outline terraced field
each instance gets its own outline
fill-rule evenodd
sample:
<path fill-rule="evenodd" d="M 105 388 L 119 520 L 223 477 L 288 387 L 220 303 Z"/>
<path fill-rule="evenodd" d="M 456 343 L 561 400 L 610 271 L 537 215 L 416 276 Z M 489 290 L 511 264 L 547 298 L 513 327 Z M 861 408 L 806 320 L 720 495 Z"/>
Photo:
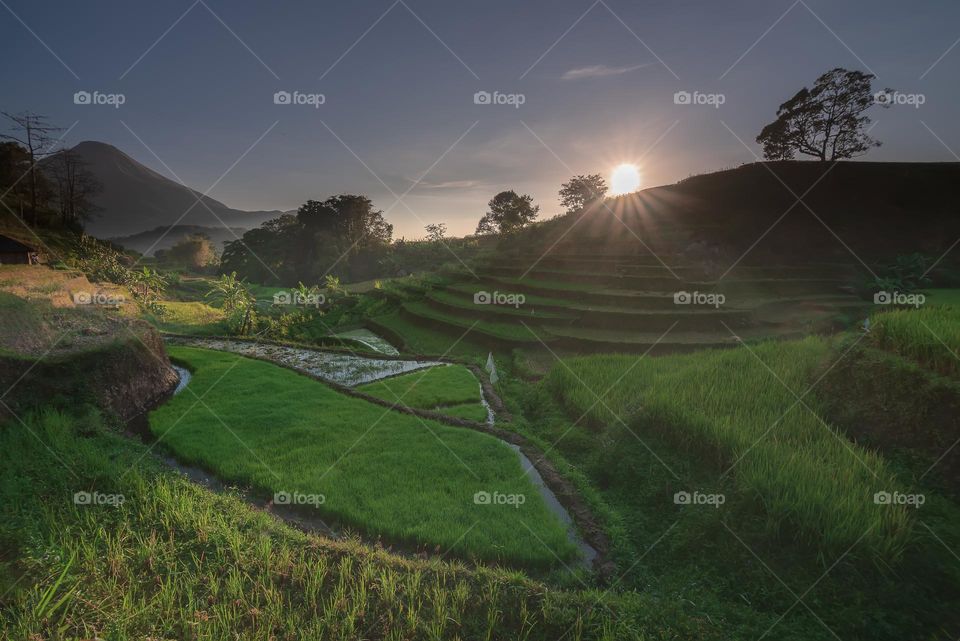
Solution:
<path fill-rule="evenodd" d="M 716 261 L 686 259 L 678 253 L 652 253 L 597 255 L 552 253 L 542 258 L 532 251 L 528 254 L 475 266 L 477 278 L 465 277 L 441 284 L 403 303 L 399 317 L 383 319 L 385 324 L 413 325 L 472 341 L 489 348 L 543 348 L 579 352 L 673 352 L 727 346 L 770 339 L 788 338 L 846 327 L 866 316 L 869 305 L 851 292 L 862 274 L 851 264 L 757 265 L 716 266 Z"/>

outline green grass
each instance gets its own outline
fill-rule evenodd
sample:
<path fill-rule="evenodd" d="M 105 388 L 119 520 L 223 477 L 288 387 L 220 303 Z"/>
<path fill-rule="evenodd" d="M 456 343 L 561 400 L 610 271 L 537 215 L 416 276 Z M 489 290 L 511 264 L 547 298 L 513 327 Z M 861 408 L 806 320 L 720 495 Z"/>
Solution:
<path fill-rule="evenodd" d="M 457 316 L 438 311 L 422 303 L 408 302 L 403 304 L 405 309 L 410 313 L 430 321 L 436 321 L 462 329 L 466 333 L 474 333 L 491 337 L 504 341 L 522 343 L 528 343 L 539 342 L 535 333 L 537 329 L 531 326 L 526 327 L 519 323 L 507 323 L 483 320 L 473 321 Z M 540 333 L 540 339 L 545 342 L 552 339 L 547 333 Z"/>
<path fill-rule="evenodd" d="M 461 337 L 440 332 L 421 326 L 398 312 L 393 312 L 376 316 L 369 319 L 369 324 L 374 332 L 397 335 L 402 339 L 403 345 L 401 351 L 422 355 L 455 357 L 482 365 L 486 360 L 489 348 L 475 341 L 467 334 Z M 402 345 L 396 345 L 399 349 Z"/>
<path fill-rule="evenodd" d="M 283 492 L 325 496 L 320 514 L 358 528 L 369 535 L 444 550 L 467 557 L 546 567 L 576 554 L 560 523 L 549 511 L 523 473 L 519 460 L 506 446 L 489 435 L 423 420 L 340 394 L 318 382 L 275 365 L 220 352 L 178 347 L 170 350 L 172 356 L 186 363 L 195 374 L 188 389 L 150 415 L 151 430 L 184 461 L 211 469 L 225 480 L 247 484 L 268 494 Z M 479 490 L 526 495 L 526 502 L 520 509 L 476 505 L 472 497 Z"/>
<path fill-rule="evenodd" d="M 238 640 L 389 639 L 474 639 L 585 640 L 721 638 L 715 626 L 677 602 L 664 602 L 651 594 L 620 594 L 600 590 L 566 591 L 544 585 L 513 572 L 482 568 L 473 570 L 451 561 L 404 559 L 351 540 L 337 542 L 299 532 L 246 505 L 235 494 L 215 494 L 174 473 L 162 470 L 141 444 L 106 432 L 96 416 L 73 417 L 49 411 L 0 424 L 0 587 L 0 637 L 7 639 L 234 639 Z M 80 490 L 124 495 L 122 506 L 74 505 L 73 495 Z"/>
<path fill-rule="evenodd" d="M 155 325 L 163 331 L 181 334 L 196 335 L 220 335 L 229 333 L 224 322 L 225 315 L 222 310 L 211 306 L 203 302 L 188 302 L 166 301 L 162 303 L 166 311 L 165 315 L 161 318 L 152 318 Z"/>
<path fill-rule="evenodd" d="M 473 373 L 467 367 L 460 365 L 449 365 L 436 367 L 359 386 L 358 390 L 389 402 L 412 408 L 437 411 L 449 415 L 481 421 L 485 420 L 487 415 L 486 409 L 481 405 L 480 385 Z"/>
<path fill-rule="evenodd" d="M 880 489 L 899 486 L 882 458 L 853 444 L 820 419 L 813 399 L 796 402 L 834 355 L 829 342 L 812 338 L 788 343 L 768 343 L 749 348 L 701 352 L 691 355 L 644 359 L 626 356 L 600 356 L 572 359 L 553 368 L 545 382 L 574 418 L 583 415 L 597 424 L 620 423 L 633 432 L 654 432 L 721 471 L 729 468 L 739 491 L 752 498 L 761 508 L 771 531 L 783 532 L 828 556 L 839 554 L 856 544 L 853 554 L 894 563 L 913 539 L 913 518 L 903 506 L 878 510 L 871 497 Z M 633 434 L 620 436 L 632 441 Z"/>
<path fill-rule="evenodd" d="M 926 300 L 927 304 L 942 305 L 960 309 L 960 289 L 934 289 L 925 290 Z"/>
<path fill-rule="evenodd" d="M 872 316 L 868 340 L 876 347 L 893 352 L 940 373 L 952 376 L 960 376 L 960 307 L 930 305 L 917 309 L 900 309 L 879 313 Z"/>

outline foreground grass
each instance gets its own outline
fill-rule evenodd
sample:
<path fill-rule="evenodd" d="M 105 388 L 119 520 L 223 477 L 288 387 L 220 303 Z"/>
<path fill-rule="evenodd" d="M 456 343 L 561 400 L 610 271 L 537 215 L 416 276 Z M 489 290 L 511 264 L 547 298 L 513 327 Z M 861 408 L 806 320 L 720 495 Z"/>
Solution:
<path fill-rule="evenodd" d="M 949 305 L 936 305 L 917 309 L 900 309 L 879 313 L 872 316 L 868 340 L 876 347 L 893 352 L 942 374 L 960 376 L 960 307 Z"/>
<path fill-rule="evenodd" d="M 389 402 L 413 408 L 438 411 L 445 414 L 478 421 L 485 421 L 487 417 L 487 410 L 481 403 L 480 384 L 474 375 L 467 367 L 460 365 L 449 365 L 435 367 L 419 372 L 394 377 L 360 386 L 358 390 Z"/>
<path fill-rule="evenodd" d="M 215 495 L 175 474 L 160 470 L 142 445 L 105 432 L 94 414 L 76 418 L 52 411 L 0 425 L 0 637 L 12 639 L 100 638 L 110 641 L 133 639 L 271 640 L 358 639 L 474 639 L 587 640 L 720 638 L 711 623 L 685 612 L 681 604 L 638 594 L 619 595 L 603 591 L 568 592 L 550 588 L 517 574 L 487 569 L 469 570 L 453 562 L 403 560 L 352 541 L 336 542 L 296 532 L 231 495 Z M 122 505 L 77 505 L 72 498 L 77 491 L 123 496 Z"/>
<path fill-rule="evenodd" d="M 413 417 L 337 393 L 325 385 L 275 365 L 220 352 L 181 347 L 170 349 L 171 356 L 186 364 L 195 374 L 187 390 L 150 415 L 151 430 L 182 460 L 208 468 L 225 480 L 247 484 L 269 494 L 280 492 L 323 497 L 322 504 L 314 508 L 320 515 L 359 528 L 367 534 L 478 559 L 547 567 L 577 554 L 562 528 L 523 473 L 518 457 L 506 446 L 490 436 Z M 524 495 L 527 501 L 518 507 L 474 504 L 474 494 L 479 491 Z"/>
<path fill-rule="evenodd" d="M 750 348 L 702 352 L 691 355 L 639 360 L 628 356 L 598 356 L 572 359 L 564 366 L 555 366 L 545 383 L 575 417 L 582 415 L 598 424 L 618 423 L 621 438 L 632 442 L 635 434 L 655 431 L 721 472 L 732 475 L 740 492 L 756 498 L 772 531 L 787 533 L 830 557 L 856 546 L 855 554 L 894 564 L 913 538 L 913 521 L 906 506 L 879 506 L 873 503 L 874 492 L 899 486 L 881 457 L 852 444 L 819 417 L 812 399 L 801 400 L 819 371 L 829 365 L 832 352 L 829 342 L 813 338 L 789 343 L 769 343 Z"/>

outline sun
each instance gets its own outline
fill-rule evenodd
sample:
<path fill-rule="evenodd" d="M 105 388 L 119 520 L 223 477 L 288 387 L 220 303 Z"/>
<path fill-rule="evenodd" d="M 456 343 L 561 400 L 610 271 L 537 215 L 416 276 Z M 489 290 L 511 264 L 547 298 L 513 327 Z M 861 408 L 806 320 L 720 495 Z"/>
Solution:
<path fill-rule="evenodd" d="M 639 189 L 641 182 L 640 171 L 636 165 L 629 163 L 624 163 L 615 167 L 611 175 L 611 194 L 615 196 L 634 192 Z"/>

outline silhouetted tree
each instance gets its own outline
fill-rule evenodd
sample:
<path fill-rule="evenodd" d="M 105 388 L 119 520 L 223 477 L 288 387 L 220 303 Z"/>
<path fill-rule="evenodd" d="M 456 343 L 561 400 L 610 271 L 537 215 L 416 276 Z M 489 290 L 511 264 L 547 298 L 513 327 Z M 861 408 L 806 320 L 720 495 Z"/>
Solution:
<path fill-rule="evenodd" d="M 535 219 L 539 211 L 539 206 L 534 206 L 532 197 L 528 195 L 518 195 L 514 190 L 499 192 L 488 204 L 489 210 L 479 221 L 476 232 L 478 234 L 498 234 L 505 235 L 516 231 L 527 225 Z"/>
<path fill-rule="evenodd" d="M 445 223 L 438 223 L 434 224 L 428 224 L 424 227 L 427 234 L 427 238 L 430 242 L 439 243 L 443 241 L 447 231 Z"/>
<path fill-rule="evenodd" d="M 825 161 L 859 156 L 881 143 L 869 137 L 864 130 L 871 120 L 864 114 L 876 101 L 871 89 L 872 74 L 836 68 L 819 77 L 811 90 L 805 87 L 778 108 L 776 120 L 765 127 L 756 140 L 763 146 L 764 156 L 770 160 L 793 159 L 796 152 Z"/>
<path fill-rule="evenodd" d="M 11 124 L 11 134 L 0 134 L 0 139 L 15 141 L 20 144 L 26 149 L 29 160 L 28 175 L 26 179 L 29 187 L 30 201 L 30 221 L 37 224 L 39 218 L 39 206 L 41 202 L 41 190 L 43 178 L 37 168 L 38 161 L 51 153 L 54 142 L 52 134 L 61 128 L 50 125 L 46 117 L 30 112 L 15 114 L 0 112 Z"/>
<path fill-rule="evenodd" d="M 577 175 L 561 185 L 559 193 L 561 205 L 565 207 L 568 213 L 572 213 L 584 210 L 589 204 L 603 199 L 608 189 L 604 179 L 599 173 L 589 175 Z"/>
<path fill-rule="evenodd" d="M 62 150 L 53 155 L 43 166 L 47 174 L 52 178 L 56 191 L 56 204 L 62 224 L 81 228 L 97 209 L 91 199 L 102 190 L 102 186 L 87 169 L 85 164 L 78 155 L 69 150 Z"/>

